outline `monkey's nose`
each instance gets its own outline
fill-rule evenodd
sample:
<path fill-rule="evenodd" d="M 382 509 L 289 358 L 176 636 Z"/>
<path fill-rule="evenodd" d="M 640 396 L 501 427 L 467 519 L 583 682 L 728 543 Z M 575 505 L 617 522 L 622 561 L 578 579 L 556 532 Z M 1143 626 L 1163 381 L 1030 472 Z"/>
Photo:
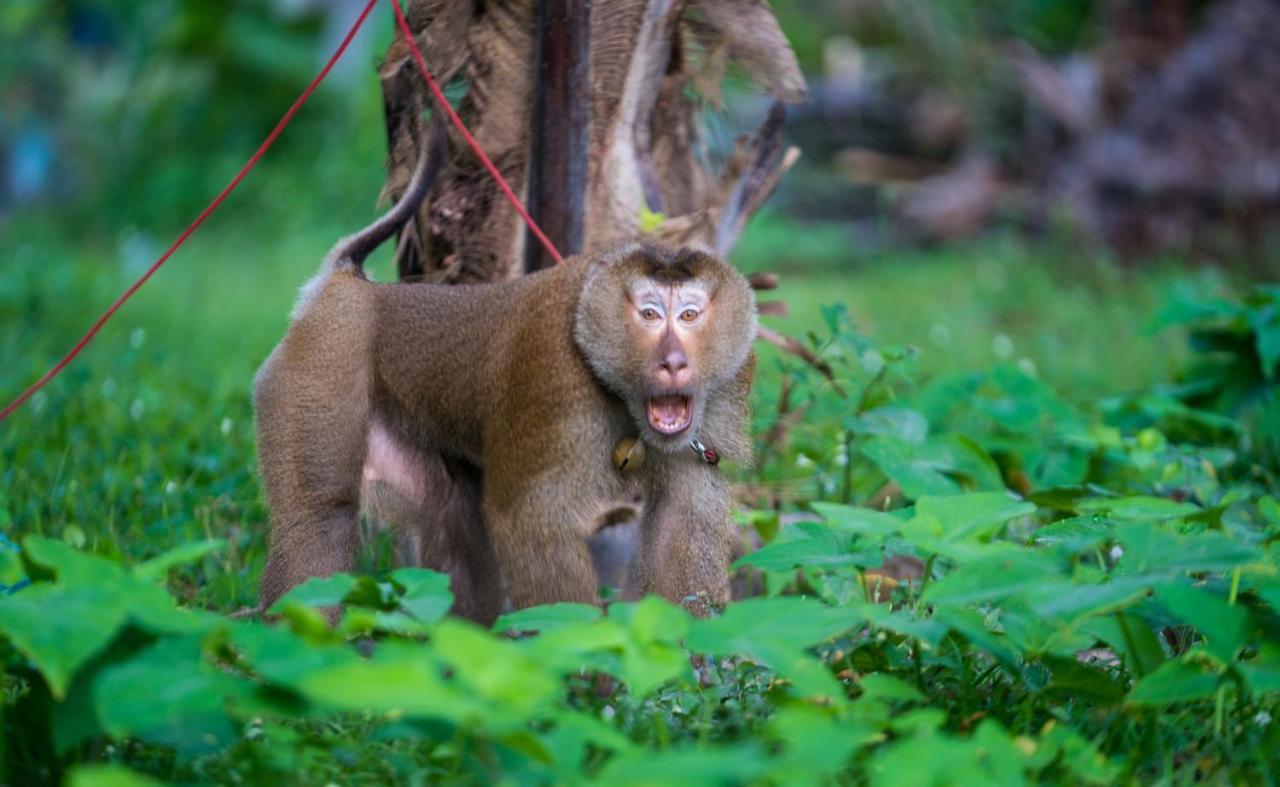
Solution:
<path fill-rule="evenodd" d="M 677 349 L 667 353 L 662 359 L 659 364 L 660 375 L 666 378 L 665 382 L 670 385 L 679 386 L 686 384 L 691 374 L 687 357 L 682 351 Z"/>

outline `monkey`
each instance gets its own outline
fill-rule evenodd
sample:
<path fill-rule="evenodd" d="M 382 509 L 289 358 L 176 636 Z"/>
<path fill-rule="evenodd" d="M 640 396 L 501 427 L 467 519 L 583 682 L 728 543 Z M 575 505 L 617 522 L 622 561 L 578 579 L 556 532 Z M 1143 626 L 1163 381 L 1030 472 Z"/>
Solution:
<path fill-rule="evenodd" d="M 509 281 L 466 285 L 373 282 L 364 274 L 363 259 L 417 209 L 438 166 L 425 155 L 404 196 L 384 217 L 336 245 L 301 295 L 285 335 L 255 375 L 253 390 L 260 467 L 271 520 L 260 594 L 263 610 L 299 582 L 352 569 L 362 500 L 380 480 L 367 469 L 388 457 L 413 466 L 422 486 L 414 492 L 416 507 L 431 514 L 414 526 L 419 564 L 449 572 L 456 613 L 487 624 L 504 611 L 553 602 L 597 603 L 598 580 L 586 539 L 630 510 L 639 513 L 638 554 L 634 568 L 634 594 L 656 593 L 701 615 L 729 599 L 728 565 L 737 534 L 731 520 L 731 493 L 718 460 L 750 461 L 751 447 L 746 434 L 747 400 L 754 372 L 755 298 L 746 280 L 730 264 L 700 249 L 633 239 L 569 258 L 556 266 Z M 615 448 L 628 439 L 644 444 L 623 462 L 615 462 Z"/>

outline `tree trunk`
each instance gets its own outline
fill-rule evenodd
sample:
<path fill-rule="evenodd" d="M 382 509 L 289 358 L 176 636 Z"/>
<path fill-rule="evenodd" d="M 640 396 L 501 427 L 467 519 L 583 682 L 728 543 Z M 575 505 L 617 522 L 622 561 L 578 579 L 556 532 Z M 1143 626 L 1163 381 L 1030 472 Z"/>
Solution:
<path fill-rule="evenodd" d="M 448 0 L 415 0 L 408 4 L 409 23 L 435 78 L 463 95 L 456 103 L 463 120 L 563 254 L 644 233 L 675 243 L 698 243 L 725 254 L 799 153 L 782 145 L 783 103 L 802 100 L 805 86 L 793 54 L 764 0 L 506 0 L 481 4 Z M 446 282 L 500 280 L 544 266 L 548 262 L 470 151 L 451 133 L 448 165 L 415 221 L 403 231 L 396 257 L 401 277 Z M 405 188 L 426 131 L 427 91 L 402 39 L 394 39 L 381 70 L 389 149 L 386 197 L 395 199 Z M 705 162 L 698 120 L 704 104 L 717 104 L 724 70 L 733 61 L 777 101 L 757 133 L 743 138 L 718 172 Z"/>

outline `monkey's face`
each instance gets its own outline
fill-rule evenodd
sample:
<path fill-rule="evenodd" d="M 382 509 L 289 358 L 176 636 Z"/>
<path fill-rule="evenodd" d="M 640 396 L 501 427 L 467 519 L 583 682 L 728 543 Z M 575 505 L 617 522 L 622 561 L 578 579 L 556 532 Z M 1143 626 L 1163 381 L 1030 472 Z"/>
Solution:
<path fill-rule="evenodd" d="M 575 333 L 578 345 L 601 380 L 625 401 L 645 442 L 669 451 L 683 450 L 697 436 L 707 400 L 735 375 L 746 360 L 755 330 L 755 299 L 745 280 L 729 264 L 696 250 L 670 249 L 646 243 L 623 246 L 595 263 L 583 288 Z"/>
<path fill-rule="evenodd" d="M 644 403 L 647 426 L 663 438 L 677 438 L 688 432 L 693 424 L 695 397 L 699 390 L 700 351 L 706 344 L 704 332 L 710 317 L 711 297 L 700 280 L 666 281 L 644 276 L 631 282 L 628 293 L 626 317 L 629 339 L 641 361 L 641 370 L 645 377 Z"/>

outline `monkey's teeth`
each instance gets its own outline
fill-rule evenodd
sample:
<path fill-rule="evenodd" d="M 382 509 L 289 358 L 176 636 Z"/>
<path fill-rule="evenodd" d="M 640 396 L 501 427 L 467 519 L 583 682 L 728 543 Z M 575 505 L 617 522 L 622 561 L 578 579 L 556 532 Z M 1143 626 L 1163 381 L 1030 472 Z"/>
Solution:
<path fill-rule="evenodd" d="M 667 434 L 675 434 L 688 427 L 690 420 L 689 400 L 686 396 L 670 395 L 651 398 L 648 403 L 648 415 L 651 426 L 658 431 Z"/>

